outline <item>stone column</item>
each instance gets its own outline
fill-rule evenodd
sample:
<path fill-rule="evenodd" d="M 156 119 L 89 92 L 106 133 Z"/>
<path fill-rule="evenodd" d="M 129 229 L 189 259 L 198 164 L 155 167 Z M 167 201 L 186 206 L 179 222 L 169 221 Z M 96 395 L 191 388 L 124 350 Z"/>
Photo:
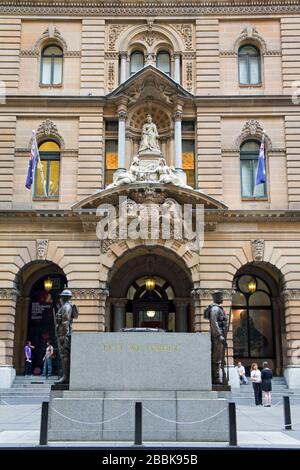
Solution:
<path fill-rule="evenodd" d="M 126 81 L 127 77 L 127 52 L 125 51 L 121 51 L 120 54 L 120 84 L 124 83 Z"/>
<path fill-rule="evenodd" d="M 298 319 L 300 314 L 300 288 L 285 288 L 281 294 L 284 306 L 284 321 L 283 330 L 285 330 L 285 334 L 283 336 L 283 356 L 286 363 L 284 369 L 284 376 L 290 389 L 300 389 L 300 335 Z"/>
<path fill-rule="evenodd" d="M 120 329 L 124 328 L 126 324 L 126 317 L 125 319 L 126 311 L 126 307 L 128 300 L 125 298 L 118 298 L 116 299 L 112 299 L 113 311 L 113 331 L 116 332 L 120 331 Z"/>
<path fill-rule="evenodd" d="M 174 80 L 178 83 L 180 84 L 180 62 L 181 56 L 179 52 L 175 52 L 174 55 Z"/>
<path fill-rule="evenodd" d="M 0 351 L 0 388 L 9 388 L 12 384 L 15 377 L 15 370 L 13 366 L 14 335 L 15 331 L 15 320 L 16 304 L 19 293 L 17 289 L 13 288 L 0 288 L 0 314 L 1 328 Z"/>
<path fill-rule="evenodd" d="M 189 299 L 182 299 L 178 298 L 174 300 L 174 303 L 176 307 L 176 311 L 175 322 L 176 332 L 187 332 L 188 330 L 188 320 L 187 316 Z"/>
<path fill-rule="evenodd" d="M 119 117 L 118 126 L 118 172 L 122 172 L 125 171 L 126 157 L 126 111 L 122 110 L 121 110 L 119 111 L 118 112 L 118 119 Z"/>
<path fill-rule="evenodd" d="M 184 184 L 185 182 L 186 184 L 186 176 L 183 170 L 182 169 L 182 112 L 180 107 L 178 107 L 177 110 L 174 115 L 174 156 L 175 156 L 174 160 L 174 164 L 176 171 L 181 178 Z"/>

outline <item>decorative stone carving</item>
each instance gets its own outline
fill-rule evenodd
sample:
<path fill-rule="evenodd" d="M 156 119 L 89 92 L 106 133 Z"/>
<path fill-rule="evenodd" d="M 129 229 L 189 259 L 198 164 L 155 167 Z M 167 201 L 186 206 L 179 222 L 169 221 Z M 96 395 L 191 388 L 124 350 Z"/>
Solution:
<path fill-rule="evenodd" d="M 46 260 L 49 242 L 47 239 L 38 239 L 36 240 L 37 250 L 37 258 L 40 260 Z"/>
<path fill-rule="evenodd" d="M 189 92 L 192 92 L 193 88 L 193 66 L 192 62 L 188 62 L 186 66 L 186 87 Z"/>
<path fill-rule="evenodd" d="M 109 25 L 108 36 L 108 40 L 109 44 L 108 45 L 108 49 L 111 51 L 115 50 L 115 45 L 117 40 L 120 35 L 128 26 L 123 24 L 111 24 Z"/>
<path fill-rule="evenodd" d="M 48 40 L 52 40 L 56 41 L 62 48 L 65 55 L 68 49 L 67 44 L 66 42 L 57 28 L 52 24 L 48 26 L 48 27 L 42 34 L 39 38 L 35 43 L 31 50 L 38 54 L 40 50 L 44 43 Z"/>
<path fill-rule="evenodd" d="M 118 240 L 116 239 L 103 239 L 105 240 L 101 240 L 101 253 L 107 253 L 109 250 L 111 245 L 115 243 L 117 243 Z"/>
<path fill-rule="evenodd" d="M 129 16 L 163 16 L 189 16 L 191 17 L 207 15 L 210 17 L 213 15 L 244 15 L 252 14 L 256 15 L 261 14 L 295 14 L 300 12 L 300 5 L 294 0 L 283 0 L 279 3 L 272 3 L 268 4 L 249 0 L 239 3 L 233 0 L 229 0 L 225 3 L 212 0 L 202 3 L 193 2 L 190 7 L 185 3 L 170 1 L 163 2 L 159 1 L 154 1 L 149 4 L 140 2 L 122 3 L 118 0 L 107 3 L 99 4 L 99 1 L 94 0 L 88 2 L 84 0 L 76 2 L 71 2 L 67 0 L 46 5 L 46 3 L 33 0 L 20 0 L 11 3 L 7 2 L 1 7 L 1 13 L 13 15 L 35 15 L 40 17 L 48 15 L 55 16 L 72 16 L 83 17 L 102 16 L 100 17 L 115 16 L 120 17 L 120 15 Z"/>
<path fill-rule="evenodd" d="M 111 91 L 113 90 L 114 86 L 114 63 L 112 62 L 111 61 L 108 65 L 108 90 Z"/>
<path fill-rule="evenodd" d="M 136 203 L 145 203 L 160 204 L 164 202 L 166 198 L 166 192 L 164 191 L 158 190 L 154 188 L 146 187 L 145 188 L 141 188 L 141 190 L 134 190 L 129 194 Z"/>
<path fill-rule="evenodd" d="M 64 141 L 62 137 L 59 133 L 57 127 L 51 120 L 47 119 L 40 124 L 36 132 L 37 140 L 45 138 L 43 137 L 51 138 L 49 137 L 56 138 L 59 142 L 61 147 L 64 147 Z"/>
<path fill-rule="evenodd" d="M 254 261 L 263 261 L 264 257 L 264 255 L 265 241 L 262 239 L 257 239 L 252 241 L 251 242 L 252 254 Z"/>
<path fill-rule="evenodd" d="M 160 80 L 153 77 L 149 77 L 147 78 L 138 80 L 131 84 L 125 92 L 130 104 L 132 104 L 142 99 L 146 93 L 148 95 L 144 97 L 150 96 L 155 97 L 155 99 L 159 100 L 168 104 L 173 104 L 174 100 L 174 89 L 170 86 L 164 83 Z M 143 90 L 147 90 L 145 94 L 143 94 Z"/>
<path fill-rule="evenodd" d="M 261 51 L 262 55 L 281 56 L 281 50 L 268 50 L 266 41 L 264 39 L 258 32 L 256 28 L 250 26 L 243 29 L 236 40 L 234 44 L 232 49 L 227 51 L 220 51 L 220 57 L 236 57 L 238 54 L 239 47 L 244 43 L 248 41 L 258 43 Z"/>
<path fill-rule="evenodd" d="M 281 294 L 281 298 L 282 297 L 284 301 L 295 300 L 300 300 L 300 289 L 284 289 Z"/>
<path fill-rule="evenodd" d="M 180 33 L 184 41 L 186 51 L 194 50 L 193 49 L 193 34 L 192 25 L 190 24 L 174 24 L 175 29 Z"/>
<path fill-rule="evenodd" d="M 191 296 L 193 299 L 206 300 L 211 300 L 212 298 L 212 293 L 216 291 L 216 290 L 221 291 L 222 291 L 224 301 L 225 300 L 229 300 L 231 301 L 233 294 L 234 296 L 235 290 L 233 289 L 208 289 L 196 288 L 191 290 Z"/>
<path fill-rule="evenodd" d="M 250 26 L 243 29 L 238 37 L 235 42 L 233 49 L 234 52 L 237 53 L 239 48 L 241 44 L 247 40 L 257 41 L 260 45 L 262 53 L 263 53 L 267 50 L 267 46 L 266 42 L 263 38 L 258 32 L 256 28 Z"/>
<path fill-rule="evenodd" d="M 72 288 L 73 299 L 83 299 L 81 300 L 90 299 L 97 300 L 97 299 L 101 300 L 109 295 L 109 293 L 108 289 L 104 288 Z"/>
<path fill-rule="evenodd" d="M 240 147 L 242 143 L 246 140 L 250 138 L 257 137 L 260 141 L 263 133 L 263 129 L 261 125 L 258 120 L 251 119 L 246 122 L 242 130 L 242 132 L 236 141 L 235 146 L 236 150 L 240 150 Z M 265 134 L 265 143 L 268 150 L 269 152 L 272 148 L 272 144 L 270 139 L 266 133 Z"/>
<path fill-rule="evenodd" d="M 18 296 L 20 295 L 20 292 L 15 288 L 0 288 L 0 300 L 9 300 L 16 301 Z"/>

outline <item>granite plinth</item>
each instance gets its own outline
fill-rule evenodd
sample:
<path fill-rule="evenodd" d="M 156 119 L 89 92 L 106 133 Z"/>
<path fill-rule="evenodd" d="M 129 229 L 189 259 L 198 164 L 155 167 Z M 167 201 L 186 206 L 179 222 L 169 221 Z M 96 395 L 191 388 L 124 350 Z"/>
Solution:
<path fill-rule="evenodd" d="M 211 369 L 210 352 L 211 346 L 209 333 L 161 333 L 122 332 L 118 333 L 74 333 L 72 339 L 70 390 L 119 390 L 163 390 L 170 391 L 211 390 Z"/>

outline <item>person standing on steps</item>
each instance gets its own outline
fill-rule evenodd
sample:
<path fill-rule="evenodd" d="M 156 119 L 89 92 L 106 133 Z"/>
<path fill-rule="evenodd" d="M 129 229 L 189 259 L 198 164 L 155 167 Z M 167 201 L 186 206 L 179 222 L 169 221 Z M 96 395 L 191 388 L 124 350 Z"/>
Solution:
<path fill-rule="evenodd" d="M 255 401 L 256 406 L 261 405 L 262 405 L 262 386 L 261 373 L 258 367 L 257 363 L 252 363 L 251 368 L 251 378 L 254 391 Z"/>
<path fill-rule="evenodd" d="M 32 349 L 36 349 L 35 348 L 31 343 L 31 341 L 27 340 L 26 343 L 24 350 L 25 358 L 25 376 L 30 376 L 32 373 Z"/>
<path fill-rule="evenodd" d="M 264 406 L 267 407 L 271 407 L 271 401 L 272 381 L 273 375 L 271 370 L 268 366 L 268 362 L 264 362 L 263 365 L 263 369 L 261 373 L 262 383 L 262 390 L 264 393 Z"/>
<path fill-rule="evenodd" d="M 52 360 L 54 352 L 53 346 L 52 346 L 50 341 L 47 341 L 47 346 L 45 355 L 43 359 L 44 363 L 43 371 L 42 376 L 44 376 L 47 378 L 49 378 L 51 376 L 52 372 Z"/>

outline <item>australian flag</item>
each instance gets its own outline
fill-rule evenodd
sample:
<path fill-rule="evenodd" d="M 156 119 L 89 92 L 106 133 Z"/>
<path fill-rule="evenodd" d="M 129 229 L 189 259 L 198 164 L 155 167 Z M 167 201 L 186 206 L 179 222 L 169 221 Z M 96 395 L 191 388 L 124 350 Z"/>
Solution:
<path fill-rule="evenodd" d="M 264 134 L 263 134 L 260 147 L 258 161 L 255 186 L 266 182 L 266 176 L 265 157 L 265 151 L 264 138 Z"/>
<path fill-rule="evenodd" d="M 28 165 L 28 170 L 25 185 L 25 187 L 30 190 L 34 180 L 34 173 L 37 165 L 38 159 L 38 148 L 36 138 L 34 130 L 32 134 L 31 148 Z"/>

